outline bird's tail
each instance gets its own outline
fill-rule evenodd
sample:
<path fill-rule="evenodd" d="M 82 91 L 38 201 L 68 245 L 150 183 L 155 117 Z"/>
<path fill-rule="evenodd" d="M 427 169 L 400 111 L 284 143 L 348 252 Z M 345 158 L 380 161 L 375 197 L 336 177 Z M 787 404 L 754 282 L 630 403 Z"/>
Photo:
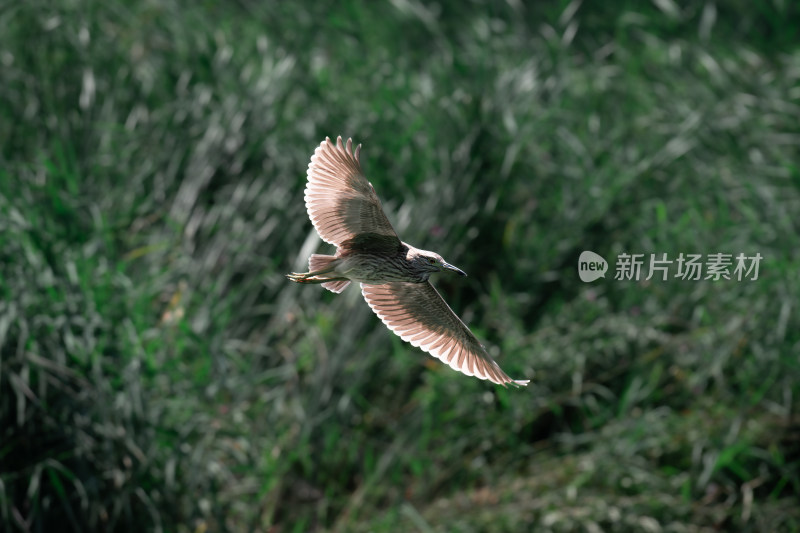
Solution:
<path fill-rule="evenodd" d="M 309 271 L 313 274 L 317 275 L 329 272 L 335 267 L 332 263 L 338 259 L 334 256 L 317 254 L 312 254 L 309 259 Z M 350 284 L 349 280 L 340 280 L 322 283 L 322 286 L 328 290 L 335 293 L 340 293 Z"/>
<path fill-rule="evenodd" d="M 312 274 L 317 275 L 330 272 L 334 268 L 333 261 L 337 259 L 335 256 L 318 254 L 312 254 L 309 258 L 308 262 L 309 266 L 309 272 Z"/>
<path fill-rule="evenodd" d="M 350 280 L 345 278 L 327 275 L 335 270 L 335 262 L 339 259 L 334 256 L 316 254 L 312 254 L 309 259 L 309 273 L 301 274 L 294 273 L 287 275 L 289 279 L 298 283 L 321 283 L 323 287 L 335 293 L 340 293 L 350 284 Z"/>
<path fill-rule="evenodd" d="M 337 281 L 334 281 L 322 283 L 322 287 L 323 287 L 332 292 L 336 293 L 340 293 L 350 284 L 350 280 L 341 280 Z"/>

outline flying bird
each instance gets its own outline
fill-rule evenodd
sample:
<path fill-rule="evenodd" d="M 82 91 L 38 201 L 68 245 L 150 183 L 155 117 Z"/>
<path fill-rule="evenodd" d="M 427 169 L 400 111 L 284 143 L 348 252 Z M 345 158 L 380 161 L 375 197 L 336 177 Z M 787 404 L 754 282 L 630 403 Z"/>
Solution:
<path fill-rule="evenodd" d="M 385 214 L 373 187 L 363 174 L 360 164 L 360 144 L 353 151 L 351 138 L 345 144 L 339 136 L 335 145 L 328 137 L 317 147 L 307 170 L 307 184 L 304 198 L 308 214 L 321 239 L 337 247 L 335 255 L 312 254 L 309 259 L 309 272 L 286 275 L 290 280 L 299 283 L 321 283 L 323 288 L 339 294 L 352 282 L 358 282 L 366 302 L 387 327 L 404 340 L 438 358 L 457 371 L 502 385 L 527 385 L 530 380 L 512 380 L 496 363 L 469 329 L 450 308 L 429 281 L 430 274 L 447 270 L 466 277 L 462 270 L 446 262 L 439 254 L 419 249 L 400 240 Z"/>

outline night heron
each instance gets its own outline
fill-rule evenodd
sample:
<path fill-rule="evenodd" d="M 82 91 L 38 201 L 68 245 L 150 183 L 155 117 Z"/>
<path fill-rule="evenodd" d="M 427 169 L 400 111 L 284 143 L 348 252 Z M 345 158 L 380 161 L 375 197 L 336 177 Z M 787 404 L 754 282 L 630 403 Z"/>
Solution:
<path fill-rule="evenodd" d="M 432 273 L 449 270 L 465 276 L 464 272 L 447 262 L 437 253 L 418 249 L 400 240 L 385 214 L 373 187 L 363 174 L 360 165 L 360 144 L 353 152 L 351 138 L 344 144 L 339 136 L 335 145 L 328 137 L 316 149 L 308 168 L 305 201 L 309 216 L 321 239 L 338 247 L 335 256 L 314 254 L 309 257 L 309 272 L 286 275 L 290 280 L 300 283 L 321 283 L 323 287 L 335 293 L 340 293 L 353 281 L 360 282 L 363 297 L 385 325 L 404 340 L 438 358 L 460 372 L 500 384 L 527 385 L 528 380 L 512 380 L 490 356 L 474 335 L 450 308 L 428 280 Z"/>

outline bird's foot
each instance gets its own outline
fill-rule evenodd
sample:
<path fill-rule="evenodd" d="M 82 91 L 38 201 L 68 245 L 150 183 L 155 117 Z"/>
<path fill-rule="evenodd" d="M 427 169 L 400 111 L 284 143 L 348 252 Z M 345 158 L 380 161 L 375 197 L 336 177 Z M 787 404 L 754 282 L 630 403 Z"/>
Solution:
<path fill-rule="evenodd" d="M 321 276 L 316 272 L 310 272 L 306 273 L 291 273 L 286 275 L 287 278 L 292 281 L 298 283 L 306 283 L 319 284 L 334 281 L 349 281 L 348 278 L 330 277 Z"/>
<path fill-rule="evenodd" d="M 290 280 L 297 283 L 314 283 L 313 278 L 307 273 L 304 274 L 300 273 L 293 273 L 287 274 L 286 277 Z"/>

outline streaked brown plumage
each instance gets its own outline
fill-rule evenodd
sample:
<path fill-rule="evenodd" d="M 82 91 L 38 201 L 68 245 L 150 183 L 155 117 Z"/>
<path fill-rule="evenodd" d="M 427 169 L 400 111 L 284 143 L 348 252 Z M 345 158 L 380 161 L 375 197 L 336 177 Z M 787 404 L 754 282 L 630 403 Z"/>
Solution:
<path fill-rule="evenodd" d="M 305 193 L 305 202 L 310 219 L 322 239 L 338 247 L 335 256 L 313 254 L 309 259 L 309 273 L 292 273 L 286 277 L 298 283 L 320 283 L 329 290 L 338 294 L 353 281 L 360 282 L 363 295 L 370 307 L 387 326 L 404 340 L 440 359 L 457 371 L 499 384 L 527 385 L 528 380 L 513 380 L 505 374 L 463 322 L 453 312 L 428 280 L 432 273 L 449 270 L 465 275 L 463 271 L 445 262 L 439 254 L 418 249 L 401 241 L 388 220 L 372 186 L 362 173 L 360 165 L 360 145 L 353 151 L 351 138 L 345 144 L 339 136 L 335 145 L 328 137 L 316 150 L 307 170 L 308 182 Z"/>

